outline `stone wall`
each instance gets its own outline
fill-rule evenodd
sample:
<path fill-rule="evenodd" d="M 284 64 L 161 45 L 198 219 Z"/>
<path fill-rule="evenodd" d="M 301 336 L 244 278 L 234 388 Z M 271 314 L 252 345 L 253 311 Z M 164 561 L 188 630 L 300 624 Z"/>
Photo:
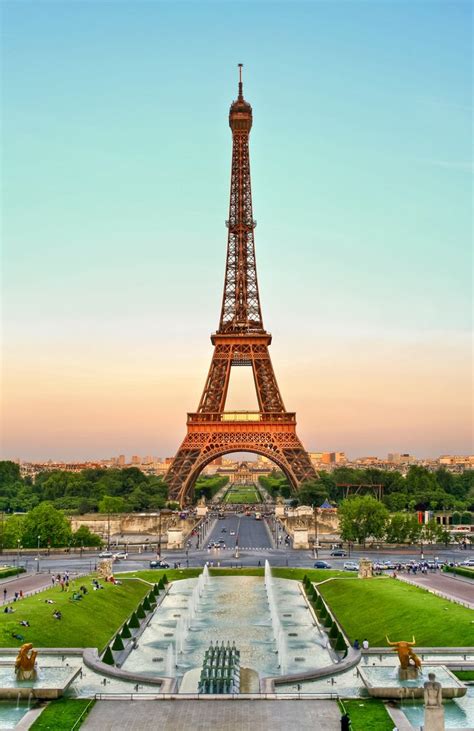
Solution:
<path fill-rule="evenodd" d="M 84 525 L 103 538 L 109 536 L 146 535 L 157 536 L 160 524 L 160 518 L 158 513 L 120 513 L 102 514 L 95 513 L 73 516 L 71 520 L 71 527 L 73 531 Z M 161 535 L 165 536 L 169 528 L 179 527 L 185 535 L 192 530 L 197 521 L 196 517 L 190 517 L 184 520 L 179 517 L 179 513 L 170 512 L 161 514 Z"/>
<path fill-rule="evenodd" d="M 313 539 L 315 531 L 315 522 L 311 509 L 305 510 L 300 508 L 293 511 L 287 511 L 285 515 L 280 517 L 280 520 L 284 526 L 286 531 L 293 537 L 295 530 L 307 530 L 309 538 Z M 318 512 L 317 524 L 319 540 L 323 539 L 327 536 L 329 538 L 335 538 L 339 536 L 339 520 L 337 515 L 337 511 L 320 509 Z"/>

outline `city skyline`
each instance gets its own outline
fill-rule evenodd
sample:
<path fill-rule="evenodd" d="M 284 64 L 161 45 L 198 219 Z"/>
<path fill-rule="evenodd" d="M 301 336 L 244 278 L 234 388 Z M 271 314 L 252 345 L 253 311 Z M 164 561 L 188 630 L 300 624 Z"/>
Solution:
<path fill-rule="evenodd" d="M 183 15 L 169 3 L 144 3 L 136 16 L 131 3 L 94 5 L 94 26 L 87 6 L 5 2 L 4 7 L 4 132 L 4 390 L 2 455 L 77 459 L 112 454 L 174 454 L 185 432 L 185 414 L 196 407 L 212 353 L 208 335 L 217 327 L 225 257 L 231 143 L 226 114 L 236 94 L 236 63 L 243 60 L 246 95 L 254 110 L 254 127 L 250 139 L 258 271 L 265 327 L 273 333 L 272 358 L 287 409 L 298 413 L 298 431 L 308 451 L 325 451 L 335 444 L 348 454 L 407 452 L 429 456 L 471 452 L 469 317 L 470 206 L 469 9 L 462 3 L 401 6 L 350 4 L 277 4 L 247 6 L 252 33 L 244 40 L 228 19 L 238 14 L 239 4 L 230 3 L 225 10 L 205 3 Z M 253 408 L 245 400 L 250 383 L 231 384 L 229 408 Z M 154 43 L 154 29 L 160 28 L 160 44 Z M 391 36 L 380 38 L 388 23 Z"/>

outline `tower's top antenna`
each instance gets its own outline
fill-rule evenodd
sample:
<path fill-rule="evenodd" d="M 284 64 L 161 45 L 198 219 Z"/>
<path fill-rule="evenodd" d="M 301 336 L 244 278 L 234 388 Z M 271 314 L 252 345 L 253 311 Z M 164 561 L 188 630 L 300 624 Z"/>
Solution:
<path fill-rule="evenodd" d="M 243 99 L 243 90 L 242 75 L 242 71 L 243 65 L 244 64 L 240 63 L 238 64 L 239 70 L 239 92 L 238 97 L 239 99 Z"/>

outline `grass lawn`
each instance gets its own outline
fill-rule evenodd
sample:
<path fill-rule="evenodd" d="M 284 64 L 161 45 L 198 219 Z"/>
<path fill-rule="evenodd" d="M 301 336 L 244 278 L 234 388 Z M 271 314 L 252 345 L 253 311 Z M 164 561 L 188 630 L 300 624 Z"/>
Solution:
<path fill-rule="evenodd" d="M 350 640 L 367 638 L 371 646 L 387 646 L 386 635 L 393 641 L 410 640 L 415 636 L 416 644 L 423 647 L 474 646 L 474 611 L 438 597 L 420 588 L 388 578 L 363 580 L 340 580 L 321 585 L 320 590 Z"/>
<path fill-rule="evenodd" d="M 69 731 L 73 728 L 78 729 L 93 706 L 96 701 L 88 699 L 68 699 L 62 698 L 57 700 L 50 702 L 30 728 L 34 731 Z"/>
<path fill-rule="evenodd" d="M 224 501 L 230 504 L 255 504 L 261 502 L 261 497 L 256 488 L 231 488 L 226 494 Z"/>
<path fill-rule="evenodd" d="M 32 642 L 35 647 L 96 647 L 101 651 L 116 631 L 134 610 L 140 601 L 149 592 L 150 587 L 139 581 L 125 581 L 119 587 L 102 581 L 104 588 L 93 592 L 91 581 L 92 576 L 87 576 L 71 581 L 70 592 L 62 592 L 58 586 L 11 604 L 15 611 L 13 615 L 0 612 L 0 647 L 19 647 L 23 642 L 12 637 L 12 632 L 23 636 L 25 642 Z M 87 595 L 80 601 L 70 601 L 73 590 L 84 584 L 89 590 Z M 56 620 L 52 615 L 57 608 L 62 612 L 62 620 Z M 22 627 L 19 623 L 22 619 L 30 621 L 30 627 Z M 52 599 L 54 604 L 46 604 L 45 599 Z"/>
<path fill-rule="evenodd" d="M 342 701 L 341 705 L 344 711 L 349 714 L 352 731 L 392 731 L 395 726 L 387 711 L 383 702 L 377 699 L 358 699 L 356 700 L 346 700 Z"/>
<path fill-rule="evenodd" d="M 453 674 L 460 680 L 464 682 L 470 682 L 474 681 L 474 670 L 467 670 L 463 671 L 453 671 Z"/>

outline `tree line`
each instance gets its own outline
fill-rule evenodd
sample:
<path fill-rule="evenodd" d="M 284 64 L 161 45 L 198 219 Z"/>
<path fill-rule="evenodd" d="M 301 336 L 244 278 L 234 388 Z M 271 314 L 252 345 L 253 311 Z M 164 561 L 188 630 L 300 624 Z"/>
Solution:
<path fill-rule="evenodd" d="M 357 469 L 345 467 L 339 467 L 330 472 L 321 472 L 318 478 L 304 482 L 297 494 L 292 493 L 290 485 L 283 473 L 276 471 L 267 477 L 259 477 L 261 485 L 272 495 L 295 500 L 295 504 L 320 505 L 326 499 L 336 505 L 341 504 L 343 493 L 341 485 L 346 484 L 382 485 L 383 489 L 382 503 L 390 512 L 436 510 L 453 510 L 459 515 L 458 522 L 464 522 L 468 515 L 461 515 L 474 510 L 474 470 L 454 474 L 442 468 L 433 472 L 421 466 L 414 465 L 409 467 L 406 477 L 400 471 L 390 471 L 373 468 L 365 469 Z"/>

